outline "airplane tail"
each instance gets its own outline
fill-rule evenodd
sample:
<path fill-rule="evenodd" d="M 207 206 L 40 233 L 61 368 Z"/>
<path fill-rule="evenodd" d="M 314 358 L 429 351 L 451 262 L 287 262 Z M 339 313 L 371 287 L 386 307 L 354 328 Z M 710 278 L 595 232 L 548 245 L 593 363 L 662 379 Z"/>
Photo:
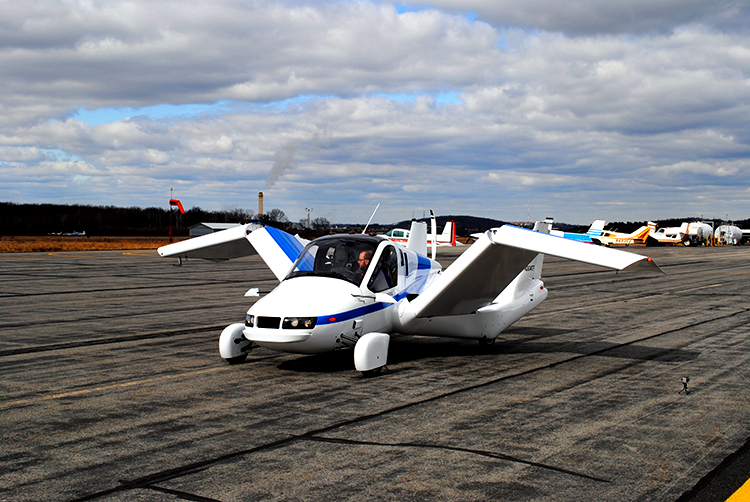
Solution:
<path fill-rule="evenodd" d="M 440 243 L 446 243 L 455 246 L 456 244 L 456 237 L 455 222 L 451 220 L 446 222 L 445 226 L 442 232 L 438 237 L 437 242 Z"/>
<path fill-rule="evenodd" d="M 406 247 L 424 256 L 427 256 L 427 224 L 424 222 L 420 222 L 412 220 L 409 236 Z"/>
<path fill-rule="evenodd" d="M 631 237 L 636 241 L 641 240 L 639 241 L 644 241 L 652 231 L 652 226 L 647 225 L 640 228 L 631 234 Z"/>
<path fill-rule="evenodd" d="M 590 227 L 586 233 L 590 237 L 598 237 L 602 233 L 605 224 L 605 220 L 595 220 Z"/>

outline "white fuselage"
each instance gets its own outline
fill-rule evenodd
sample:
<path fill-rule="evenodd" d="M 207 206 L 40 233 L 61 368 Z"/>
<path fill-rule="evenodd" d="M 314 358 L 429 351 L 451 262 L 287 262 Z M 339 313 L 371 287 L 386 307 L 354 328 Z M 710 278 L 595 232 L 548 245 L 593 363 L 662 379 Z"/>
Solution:
<path fill-rule="evenodd" d="M 247 312 L 249 320 L 242 333 L 246 339 L 262 347 L 291 353 L 319 353 L 346 347 L 353 347 L 363 335 L 374 332 L 428 335 L 492 340 L 502 331 L 545 299 L 548 292 L 538 278 L 521 276 L 490 304 L 470 314 L 416 318 L 409 308 L 410 300 L 424 291 L 442 272 L 441 264 L 384 239 L 377 242 L 370 266 L 358 286 L 341 275 L 335 276 L 312 275 L 290 276 L 281 282 L 277 288 L 254 304 Z M 393 283 L 380 283 L 375 275 L 381 274 L 388 257 L 396 256 L 397 278 Z M 322 269 L 319 249 L 315 267 Z M 314 327 L 304 328 L 304 323 L 313 321 Z M 293 319 L 298 319 L 298 327 L 290 327 Z"/>

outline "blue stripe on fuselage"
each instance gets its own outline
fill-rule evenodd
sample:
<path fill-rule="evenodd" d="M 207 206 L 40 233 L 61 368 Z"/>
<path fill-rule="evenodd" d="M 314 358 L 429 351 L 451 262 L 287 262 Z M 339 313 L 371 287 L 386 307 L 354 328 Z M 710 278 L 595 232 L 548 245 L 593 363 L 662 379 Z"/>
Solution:
<path fill-rule="evenodd" d="M 579 241 L 585 241 L 590 240 L 589 236 L 585 234 L 569 233 L 564 233 L 564 237 L 570 240 Z"/>
<path fill-rule="evenodd" d="M 347 321 L 359 317 L 380 311 L 398 304 L 392 303 L 377 302 L 372 304 L 348 311 L 324 316 L 319 316 L 315 325 L 324 325 Z M 432 267 L 431 259 L 417 254 L 418 261 L 417 272 L 417 276 L 405 291 L 400 292 L 393 297 L 396 302 L 398 302 L 410 294 L 420 294 L 423 287 L 430 275 L 429 272 Z"/>
<path fill-rule="evenodd" d="M 431 269 L 432 265 L 431 266 L 431 262 L 428 258 L 421 255 L 417 255 L 418 261 L 418 270 L 421 269 Z"/>
<path fill-rule="evenodd" d="M 324 325 L 347 321 L 352 319 L 383 310 L 397 304 L 378 302 L 372 304 L 345 312 L 324 316 L 319 316 L 317 319 L 316 325 Z"/>

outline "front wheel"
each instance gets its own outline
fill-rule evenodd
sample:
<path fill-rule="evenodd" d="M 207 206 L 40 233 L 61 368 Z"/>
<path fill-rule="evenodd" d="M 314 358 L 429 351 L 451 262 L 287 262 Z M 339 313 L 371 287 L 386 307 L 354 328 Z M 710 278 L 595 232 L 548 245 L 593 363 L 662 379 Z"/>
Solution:
<path fill-rule="evenodd" d="M 231 365 L 239 364 L 243 362 L 247 359 L 247 354 L 244 354 L 237 356 L 224 359 Z"/>
<path fill-rule="evenodd" d="M 374 377 L 380 374 L 383 368 L 382 366 L 370 370 L 362 371 L 361 373 L 364 378 L 369 378 Z"/>

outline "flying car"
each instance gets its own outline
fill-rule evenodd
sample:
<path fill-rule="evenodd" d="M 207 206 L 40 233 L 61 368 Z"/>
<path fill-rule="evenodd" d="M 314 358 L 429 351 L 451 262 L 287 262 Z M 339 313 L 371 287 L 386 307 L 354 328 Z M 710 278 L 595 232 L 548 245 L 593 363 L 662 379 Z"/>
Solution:
<path fill-rule="evenodd" d="M 640 263 L 658 268 L 648 257 L 624 251 L 589 245 L 549 234 L 551 223 L 538 221 L 533 230 L 506 225 L 488 230 L 445 270 L 435 259 L 435 238 L 428 258 L 426 223 L 412 222 L 409 239 L 405 246 L 381 236 L 359 235 L 329 235 L 309 242 L 270 226 L 249 224 L 161 247 L 157 251 L 163 257 L 223 259 L 259 254 L 280 282 L 276 288 L 253 304 L 246 313 L 245 321 L 229 325 L 219 336 L 219 351 L 222 358 L 233 364 L 243 362 L 255 346 L 291 353 L 312 354 L 353 347 L 354 368 L 366 375 L 378 373 L 386 364 L 391 335 L 396 333 L 474 339 L 485 345 L 492 344 L 500 333 L 545 300 L 548 292 L 541 278 L 544 253 L 618 270 Z"/>

